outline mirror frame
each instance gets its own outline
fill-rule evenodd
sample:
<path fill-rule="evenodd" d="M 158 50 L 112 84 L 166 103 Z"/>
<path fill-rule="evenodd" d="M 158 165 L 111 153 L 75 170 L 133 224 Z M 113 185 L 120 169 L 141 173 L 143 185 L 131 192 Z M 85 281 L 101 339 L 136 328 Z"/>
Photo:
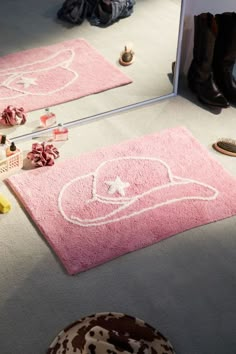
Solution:
<path fill-rule="evenodd" d="M 135 103 L 107 111 L 102 112 L 97 114 L 74 120 L 63 124 L 63 126 L 69 128 L 77 126 L 85 125 L 104 118 L 113 116 L 117 114 L 148 105 L 168 99 L 175 97 L 178 95 L 179 76 L 180 70 L 181 52 L 185 13 L 186 0 L 181 0 L 181 5 L 179 26 L 178 35 L 177 46 L 176 57 L 173 76 L 173 89 L 172 93 L 154 98 L 145 100 Z M 44 135 L 47 133 L 52 131 L 56 126 L 44 129 L 39 131 L 25 134 L 17 136 L 11 138 L 11 141 L 19 143 L 21 141 L 30 139 Z"/>

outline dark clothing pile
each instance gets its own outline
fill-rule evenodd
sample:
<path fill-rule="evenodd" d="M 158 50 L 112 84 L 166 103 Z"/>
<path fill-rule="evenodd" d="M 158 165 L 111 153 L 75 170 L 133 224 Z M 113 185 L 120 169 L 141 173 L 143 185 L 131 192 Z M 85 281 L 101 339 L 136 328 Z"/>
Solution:
<path fill-rule="evenodd" d="M 64 20 L 73 24 L 80 25 L 86 18 L 92 25 L 104 27 L 108 26 L 112 24 L 120 19 L 130 16 L 132 14 L 135 0 L 65 0 L 61 8 L 58 12 L 57 15 L 60 20 Z"/>

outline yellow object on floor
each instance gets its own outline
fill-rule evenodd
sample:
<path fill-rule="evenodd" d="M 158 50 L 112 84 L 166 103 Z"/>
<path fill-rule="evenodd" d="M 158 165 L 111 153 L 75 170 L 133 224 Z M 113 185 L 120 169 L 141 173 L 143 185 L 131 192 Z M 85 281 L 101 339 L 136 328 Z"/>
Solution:
<path fill-rule="evenodd" d="M 0 195 L 0 213 L 8 213 L 11 209 L 11 205 L 9 201 L 2 195 Z"/>

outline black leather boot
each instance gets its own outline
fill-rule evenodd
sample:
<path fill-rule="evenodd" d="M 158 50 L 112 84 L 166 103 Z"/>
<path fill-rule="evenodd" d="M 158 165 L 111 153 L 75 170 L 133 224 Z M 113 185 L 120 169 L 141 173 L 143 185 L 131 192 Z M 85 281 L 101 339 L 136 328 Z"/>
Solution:
<path fill-rule="evenodd" d="M 218 35 L 216 40 L 214 56 L 213 63 L 213 67 L 214 77 L 217 84 L 220 89 L 226 98 L 234 105 L 236 105 L 236 80 L 233 74 L 233 70 L 236 59 L 236 13 L 224 13 L 216 16 L 216 20 L 218 29 Z"/>
<path fill-rule="evenodd" d="M 212 66 L 214 53 L 215 44 L 217 33 L 216 21 L 213 15 L 209 13 L 204 13 L 194 17 L 194 38 L 193 59 L 188 72 L 188 81 L 189 87 L 197 96 L 200 101 L 205 104 L 211 106 L 225 108 L 229 107 L 229 103 L 219 89 L 214 80 L 213 70 Z"/>

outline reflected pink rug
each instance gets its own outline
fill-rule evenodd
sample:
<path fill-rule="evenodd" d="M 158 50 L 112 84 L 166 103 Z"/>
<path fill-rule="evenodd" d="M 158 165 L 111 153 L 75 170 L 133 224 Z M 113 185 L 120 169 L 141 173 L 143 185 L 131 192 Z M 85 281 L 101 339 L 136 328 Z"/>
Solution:
<path fill-rule="evenodd" d="M 26 111 L 30 111 L 55 105 L 72 100 L 127 84 L 133 82 L 114 65 L 109 62 L 88 43 L 82 39 L 76 39 L 45 47 L 37 48 L 11 54 L 0 58 L 0 112 L 8 105 L 13 105 L 17 107 L 24 107 Z"/>
<path fill-rule="evenodd" d="M 7 181 L 23 204 L 29 214 L 70 274 L 84 271 L 124 254 L 152 244 L 188 229 L 229 217 L 236 214 L 236 179 L 228 174 L 203 146 L 197 141 L 187 129 L 180 127 L 139 138 L 60 162 L 51 167 L 45 167 L 11 176 Z"/>

